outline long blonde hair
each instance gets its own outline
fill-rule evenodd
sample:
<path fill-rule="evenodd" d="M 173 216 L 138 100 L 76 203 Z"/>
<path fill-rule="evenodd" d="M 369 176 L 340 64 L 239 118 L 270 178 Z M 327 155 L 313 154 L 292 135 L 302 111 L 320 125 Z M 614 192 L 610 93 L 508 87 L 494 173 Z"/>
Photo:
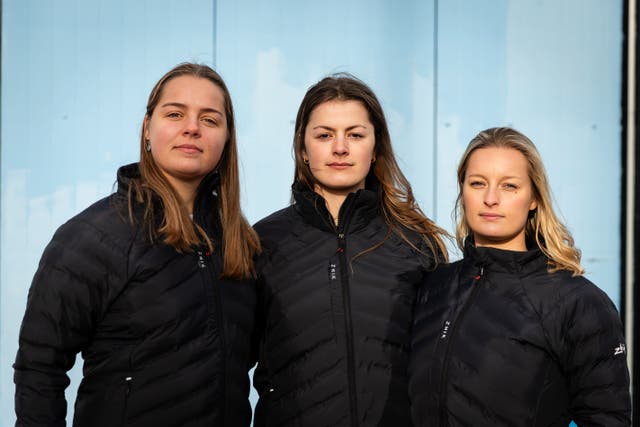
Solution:
<path fill-rule="evenodd" d="M 133 202 L 144 203 L 144 223 L 152 242 L 158 238 L 180 251 L 192 251 L 195 246 L 204 243 L 213 251 L 212 242 L 203 229 L 192 221 L 187 211 L 181 204 L 177 193 L 161 171 L 150 153 L 145 148 L 145 122 L 151 118 L 167 83 L 176 77 L 191 76 L 209 80 L 221 90 L 224 96 L 228 138 L 216 169 L 220 176 L 220 182 L 218 192 L 224 258 L 222 276 L 237 279 L 255 276 L 254 255 L 260 251 L 260 244 L 257 235 L 242 214 L 240 204 L 240 192 L 237 148 L 234 115 L 230 94 L 220 75 L 206 65 L 190 63 L 181 63 L 169 71 L 156 83 L 149 96 L 142 128 L 140 142 L 140 179 L 134 179 L 129 190 L 129 212 L 132 220 Z M 153 196 L 160 198 L 163 209 L 163 216 L 161 224 L 157 225 L 154 216 Z"/>
<path fill-rule="evenodd" d="M 532 141 L 523 134 L 511 128 L 505 127 L 497 127 L 483 130 L 471 140 L 462 156 L 458 167 L 457 174 L 459 192 L 456 202 L 455 213 L 457 225 L 456 230 L 456 240 L 459 247 L 463 249 L 465 238 L 472 233 L 465 219 L 464 205 L 462 201 L 463 186 L 470 156 L 476 150 L 489 147 L 508 148 L 517 150 L 523 154 L 528 163 L 528 175 L 532 184 L 534 197 L 537 202 L 537 208 L 531 212 L 525 226 L 525 233 L 526 239 L 535 243 L 549 259 L 550 271 L 563 270 L 569 270 L 575 275 L 581 275 L 584 271 L 581 266 L 581 251 L 574 246 L 574 239 L 565 225 L 560 221 L 553 208 L 550 188 L 543 162 L 539 153 Z"/>
<path fill-rule="evenodd" d="M 391 229 L 410 245 L 415 248 L 414 244 L 406 237 L 399 226 L 402 226 L 419 233 L 436 260 L 440 258 L 448 259 L 447 250 L 443 240 L 447 233 L 426 217 L 416 202 L 410 185 L 397 164 L 391 144 L 391 140 L 386 120 L 381 105 L 372 90 L 364 83 L 352 75 L 345 73 L 329 75 L 309 88 L 302 101 L 297 114 L 293 147 L 295 159 L 295 179 L 313 190 L 317 182 L 310 169 L 304 162 L 303 153 L 305 149 L 304 134 L 312 112 L 321 104 L 334 100 L 360 102 L 366 109 L 375 132 L 375 144 L 374 151 L 376 160 L 369 172 L 365 182 L 377 181 L 380 185 L 379 190 L 384 218 Z"/>

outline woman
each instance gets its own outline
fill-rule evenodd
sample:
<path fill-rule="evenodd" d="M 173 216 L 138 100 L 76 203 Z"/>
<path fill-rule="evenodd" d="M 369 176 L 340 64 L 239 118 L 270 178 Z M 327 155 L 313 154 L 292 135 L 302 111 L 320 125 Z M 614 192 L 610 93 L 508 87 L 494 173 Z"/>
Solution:
<path fill-rule="evenodd" d="M 409 184 L 396 163 L 384 114 L 375 94 L 362 82 L 349 75 L 335 75 L 323 79 L 308 90 L 298 111 L 294 135 L 295 179 L 292 189 L 293 204 L 260 221 L 256 226 L 265 252 L 259 264 L 259 303 L 264 315 L 264 331 L 254 384 L 260 396 L 256 411 L 256 426 L 362 426 L 409 425 L 409 403 L 407 391 L 407 368 L 413 307 L 417 286 L 425 275 L 446 252 L 441 236 L 442 231 L 423 215 L 415 201 Z"/>
<path fill-rule="evenodd" d="M 207 66 L 187 63 L 176 66 L 161 78 L 151 92 L 142 126 L 139 163 L 119 168 L 117 192 L 96 203 L 60 227 L 45 250 L 30 290 L 15 365 L 17 426 L 65 426 L 66 401 L 63 393 L 69 382 L 66 372 L 72 367 L 77 353 L 82 352 L 84 377 L 78 391 L 73 426 L 249 426 L 250 420 L 248 370 L 252 364 L 250 346 L 256 301 L 253 258 L 259 249 L 259 240 L 240 212 L 235 123 L 230 95 L 220 76 Z"/>
<path fill-rule="evenodd" d="M 413 331 L 410 370 L 410 391 L 414 425 L 422 426 L 567 426 L 572 419 L 580 425 L 630 426 L 629 382 L 624 338 L 618 313 L 606 294 L 581 275 L 580 253 L 567 229 L 558 219 L 553 209 L 546 175 L 541 158 L 532 142 L 524 135 L 510 128 L 492 128 L 479 133 L 469 144 L 458 166 L 459 193 L 456 206 L 458 221 L 456 237 L 465 257 L 459 262 L 439 267 L 425 282 L 418 298 Z"/>

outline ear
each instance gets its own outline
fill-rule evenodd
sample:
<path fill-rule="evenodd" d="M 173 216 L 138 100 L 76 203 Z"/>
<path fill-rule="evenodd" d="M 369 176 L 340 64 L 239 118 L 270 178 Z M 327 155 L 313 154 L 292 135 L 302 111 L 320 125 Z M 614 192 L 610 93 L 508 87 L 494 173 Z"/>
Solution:
<path fill-rule="evenodd" d="M 536 199 L 532 199 L 529 210 L 532 211 L 536 209 L 538 205 Z"/>
<path fill-rule="evenodd" d="M 143 122 L 143 139 L 148 140 L 149 138 L 149 116 L 147 115 L 145 115 Z"/>
<path fill-rule="evenodd" d="M 308 154 L 307 156 L 306 150 L 307 149 L 303 148 L 301 150 L 301 155 L 303 159 L 308 159 Z"/>

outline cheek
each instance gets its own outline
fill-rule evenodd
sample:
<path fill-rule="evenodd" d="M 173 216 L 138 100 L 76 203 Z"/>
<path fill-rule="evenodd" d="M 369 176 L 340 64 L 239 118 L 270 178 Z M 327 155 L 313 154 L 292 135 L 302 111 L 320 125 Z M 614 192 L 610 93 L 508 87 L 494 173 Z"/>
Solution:
<path fill-rule="evenodd" d="M 320 161 L 324 154 L 321 146 L 318 144 L 311 143 L 306 146 L 306 150 L 303 151 L 303 154 L 306 154 L 310 162 L 319 161 Z"/>

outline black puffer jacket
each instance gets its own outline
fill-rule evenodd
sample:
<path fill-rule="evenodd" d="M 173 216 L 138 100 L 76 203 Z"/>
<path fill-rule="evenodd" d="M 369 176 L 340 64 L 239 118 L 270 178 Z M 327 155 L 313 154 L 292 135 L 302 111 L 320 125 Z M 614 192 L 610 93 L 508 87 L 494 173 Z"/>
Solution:
<path fill-rule="evenodd" d="M 219 251 L 209 254 L 203 249 L 181 253 L 162 243 L 149 245 L 144 232 L 129 222 L 126 204 L 129 179 L 138 174 L 137 164 L 120 168 L 118 191 L 93 205 L 60 227 L 45 250 L 30 290 L 15 366 L 17 426 L 64 426 L 66 407 L 64 391 L 69 382 L 66 372 L 71 368 L 79 351 L 84 359 L 84 377 L 78 391 L 75 409 L 74 426 L 100 427 L 135 426 L 145 427 L 246 426 L 250 424 L 251 410 L 248 400 L 249 387 L 250 347 L 256 299 L 254 281 L 219 280 L 222 258 Z M 213 179 L 202 184 L 193 218 L 214 238 L 214 248 L 220 248 L 216 198 L 212 193 L 216 186 Z"/>
<path fill-rule="evenodd" d="M 316 193 L 303 190 L 299 185 L 294 187 L 295 204 L 275 213 L 259 222 L 255 227 L 262 240 L 264 256 L 259 267 L 260 305 L 264 312 L 265 329 L 254 384 L 260 395 L 256 415 L 255 426 L 410 426 L 407 373 L 413 306 L 418 285 L 434 263 L 431 257 L 420 255 L 396 234 L 391 233 L 380 212 L 378 196 L 375 191 L 361 190 L 348 196 L 340 210 L 338 228 L 333 225 L 323 199 Z M 406 232 L 423 249 L 419 236 Z M 362 253 L 380 242 L 385 242 L 368 253 Z"/>
<path fill-rule="evenodd" d="M 569 271 L 547 272 L 547 259 L 540 250 L 517 252 L 475 247 L 467 242 L 464 260 L 437 269 L 425 282 L 418 296 L 412 342 L 410 391 L 414 424 L 421 426 L 567 426 L 571 419 L 579 425 L 615 427 L 630 425 L 629 379 L 626 361 L 625 343 L 618 313 L 606 294 L 583 277 L 572 277 Z"/>

